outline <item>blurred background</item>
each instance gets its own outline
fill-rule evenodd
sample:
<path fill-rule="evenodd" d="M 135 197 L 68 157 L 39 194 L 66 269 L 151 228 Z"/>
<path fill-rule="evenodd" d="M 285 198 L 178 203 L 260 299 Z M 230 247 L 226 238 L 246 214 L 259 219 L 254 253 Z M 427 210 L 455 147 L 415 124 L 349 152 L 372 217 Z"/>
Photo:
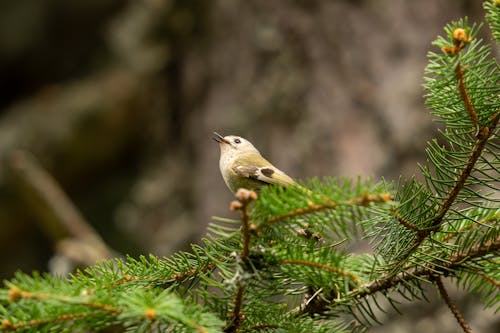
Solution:
<path fill-rule="evenodd" d="M 166 256 L 201 239 L 212 216 L 234 216 L 227 209 L 232 196 L 227 190 L 218 169 L 219 149 L 211 139 L 211 131 L 248 137 L 270 160 L 293 177 L 305 180 L 313 177 L 336 176 L 385 178 L 391 180 L 419 173 L 417 163 L 423 161 L 426 142 L 437 130 L 423 102 L 422 79 L 428 50 L 440 51 L 430 45 L 448 21 L 465 16 L 476 22 L 483 20 L 482 0 L 426 0 L 414 1 L 362 0 L 327 1 L 313 0 L 213 0 L 94 0 L 76 1 L 54 0 L 0 1 L 0 278 L 11 278 L 15 271 L 50 270 L 59 274 L 99 258 L 121 254 Z M 419 313 L 423 318 L 438 311 L 431 308 Z M 446 308 L 443 316 L 452 320 L 451 333 L 457 328 Z M 483 29 L 485 39 L 490 40 L 488 29 Z"/>

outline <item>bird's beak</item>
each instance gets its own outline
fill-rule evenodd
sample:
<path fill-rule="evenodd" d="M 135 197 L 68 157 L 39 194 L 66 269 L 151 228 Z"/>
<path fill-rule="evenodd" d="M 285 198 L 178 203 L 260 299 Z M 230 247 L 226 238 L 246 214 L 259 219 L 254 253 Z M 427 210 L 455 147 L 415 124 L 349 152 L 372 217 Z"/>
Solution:
<path fill-rule="evenodd" d="M 216 132 L 213 132 L 213 133 L 215 136 L 213 138 L 216 142 L 221 143 L 230 144 L 230 142 L 223 137 L 223 136 Z"/>

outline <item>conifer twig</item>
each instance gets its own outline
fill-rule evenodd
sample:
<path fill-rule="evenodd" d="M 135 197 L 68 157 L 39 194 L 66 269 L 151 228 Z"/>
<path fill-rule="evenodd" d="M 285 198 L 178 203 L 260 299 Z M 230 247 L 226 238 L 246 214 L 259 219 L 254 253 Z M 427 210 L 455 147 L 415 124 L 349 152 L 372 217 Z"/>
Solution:
<path fill-rule="evenodd" d="M 250 224 L 248 210 L 248 205 L 257 198 L 256 192 L 245 189 L 239 189 L 236 193 L 237 200 L 231 202 L 230 207 L 231 210 L 236 210 L 240 211 L 242 224 L 241 228 L 242 242 L 242 249 L 239 260 L 240 264 L 243 268 L 247 264 L 250 251 Z M 229 314 L 226 327 L 223 332 L 229 333 L 236 333 L 244 318 L 242 311 L 243 305 L 243 299 L 245 288 L 245 282 L 242 277 L 240 280 L 236 281 L 237 285 L 236 294 L 234 300 L 233 311 Z"/>
<path fill-rule="evenodd" d="M 327 270 L 336 274 L 344 276 L 350 279 L 355 285 L 359 285 L 359 281 L 358 277 L 353 274 L 346 271 L 341 270 L 335 267 L 334 267 L 319 263 L 306 260 L 292 260 L 288 259 L 290 260 L 284 260 L 280 263 L 284 264 L 299 265 L 300 265 L 319 268 L 325 270 Z"/>
<path fill-rule="evenodd" d="M 466 164 L 457 178 L 454 185 L 450 190 L 436 216 L 432 223 L 432 228 L 437 229 L 453 203 L 464 186 L 471 173 L 474 166 L 481 155 L 490 137 L 495 131 L 499 118 L 499 114 L 497 113 L 489 126 L 484 126 L 478 129 L 477 141 L 476 141 Z M 474 126 L 478 126 L 479 119 L 471 100 L 465 81 L 463 66 L 458 62 L 455 71 L 458 82 L 458 91 L 464 104 L 465 110 L 469 115 Z M 458 54 L 472 39 L 463 28 L 456 28 L 453 32 L 453 39 L 454 43 L 457 48 L 457 52 L 451 54 L 456 57 Z"/>
<path fill-rule="evenodd" d="M 500 290 L 500 281 L 497 280 L 492 277 L 481 271 L 476 270 L 474 273 L 480 276 L 487 281 L 492 284 L 498 289 Z"/>
<path fill-rule="evenodd" d="M 42 301 L 47 300 L 51 300 L 73 305 L 80 305 L 91 309 L 98 310 L 118 314 L 123 311 L 110 305 L 102 303 L 90 301 L 86 301 L 79 298 L 74 298 L 67 296 L 56 295 L 45 293 L 36 293 L 32 292 L 24 291 L 20 289 L 15 286 L 11 286 L 9 293 L 9 301 L 14 302 L 24 299 L 30 299 Z"/>
<path fill-rule="evenodd" d="M 93 316 L 95 316 L 99 313 L 93 312 L 86 313 L 79 313 L 65 314 L 59 315 L 53 318 L 35 319 L 32 320 L 13 323 L 7 319 L 2 320 L 0 323 L 0 327 L 3 331 L 7 332 L 16 331 L 22 329 L 31 328 L 46 325 L 50 323 L 58 322 L 71 321 L 77 319 L 83 318 L 87 318 Z"/>
<path fill-rule="evenodd" d="M 325 198 L 324 203 L 322 204 L 317 204 L 311 201 L 308 202 L 307 207 L 299 208 L 283 214 L 269 217 L 266 222 L 269 223 L 274 223 L 282 221 L 293 217 L 305 215 L 314 213 L 322 211 L 329 209 L 334 209 L 340 206 L 349 206 L 353 205 L 360 206 L 367 206 L 371 203 L 377 203 L 388 202 L 393 199 L 392 195 L 388 193 L 378 195 L 368 194 L 364 194 L 358 197 L 354 198 L 344 201 L 335 201 Z"/>
<path fill-rule="evenodd" d="M 393 212 L 398 222 L 408 229 L 415 231 L 418 234 L 424 232 L 424 230 L 418 227 L 409 221 L 407 220 L 397 212 L 397 209 L 394 209 Z"/>
<path fill-rule="evenodd" d="M 358 295 L 362 297 L 381 291 L 389 289 L 401 283 L 408 282 L 420 277 L 431 276 L 437 273 L 446 273 L 451 269 L 456 267 L 471 259 L 475 259 L 500 250 L 500 235 L 494 239 L 484 243 L 475 246 L 470 249 L 470 251 L 453 255 L 446 259 L 442 259 L 435 265 L 430 264 L 426 267 L 419 266 L 409 271 L 400 273 L 392 277 L 377 279 L 370 282 L 361 287 Z"/>
<path fill-rule="evenodd" d="M 464 70 L 462 66 L 459 61 L 456 67 L 455 72 L 457 77 L 458 83 L 458 89 L 466 110 L 469 115 L 474 126 L 478 126 L 478 116 L 473 105 L 472 104 L 471 99 L 466 87 L 464 75 Z"/>
<path fill-rule="evenodd" d="M 441 296 L 447 305 L 448 307 L 455 317 L 465 333 L 472 333 L 472 331 L 470 327 L 466 322 L 462 314 L 461 313 L 452 301 L 448 294 L 446 289 L 442 281 L 441 277 L 437 276 L 439 277 L 435 277 L 434 281 L 436 285 L 438 291 Z"/>
<path fill-rule="evenodd" d="M 444 217 L 463 188 L 473 169 L 477 161 L 481 155 L 490 137 L 493 133 L 498 123 L 499 118 L 498 115 L 494 118 L 490 127 L 484 127 L 480 129 L 480 133 L 466 164 L 457 178 L 454 185 L 449 191 L 445 201 L 442 204 L 436 216 L 432 222 L 432 226 L 437 229 L 440 225 Z M 430 235 L 431 230 L 427 231 Z"/>
<path fill-rule="evenodd" d="M 453 185 L 445 197 L 445 198 L 435 216 L 431 222 L 430 228 L 420 231 L 416 231 L 416 237 L 411 245 L 406 251 L 405 255 L 400 258 L 399 262 L 405 261 L 424 241 L 432 232 L 440 229 L 443 220 L 446 215 L 460 193 L 463 189 L 475 166 L 478 160 L 482 154 L 490 137 L 494 134 L 500 118 L 500 113 L 496 113 L 489 124 L 480 128 L 475 142 L 470 155 L 464 167 L 458 175 Z M 464 100 L 471 100 L 464 85 L 463 90 L 459 89 L 464 102 L 467 107 L 467 102 Z M 477 115 L 472 107 L 472 104 L 470 104 L 471 109 L 466 111 L 472 116 Z"/>
<path fill-rule="evenodd" d="M 318 313 L 324 311 L 326 307 L 335 303 L 341 304 L 353 296 L 358 299 L 372 295 L 378 292 L 382 292 L 387 291 L 401 284 L 406 284 L 417 279 L 425 278 L 430 279 L 437 274 L 447 274 L 452 269 L 462 265 L 465 261 L 479 258 L 491 253 L 494 253 L 500 250 L 500 235 L 494 239 L 484 243 L 476 245 L 466 252 L 453 255 L 446 259 L 441 259 L 433 265 L 431 263 L 426 267 L 420 266 L 407 271 L 404 271 L 398 274 L 373 280 L 353 290 L 344 298 L 337 302 L 337 298 L 323 299 L 314 304 L 314 311 L 309 306 L 303 307 L 296 312 L 300 315 L 307 313 Z"/>

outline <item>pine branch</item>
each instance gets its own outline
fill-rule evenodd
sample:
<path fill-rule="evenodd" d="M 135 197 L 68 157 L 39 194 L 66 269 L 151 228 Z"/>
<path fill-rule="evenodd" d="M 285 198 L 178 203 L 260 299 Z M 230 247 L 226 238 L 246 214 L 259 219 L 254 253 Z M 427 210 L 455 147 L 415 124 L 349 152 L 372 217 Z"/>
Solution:
<path fill-rule="evenodd" d="M 353 274 L 349 272 L 342 270 L 338 268 L 319 263 L 303 260 L 290 260 L 286 259 L 281 262 L 282 264 L 289 265 L 299 265 L 317 268 L 335 273 L 336 274 L 349 278 L 355 285 L 359 285 L 359 278 Z"/>
<path fill-rule="evenodd" d="M 299 208 L 280 215 L 272 216 L 267 218 L 266 222 L 270 224 L 280 222 L 288 219 L 323 211 L 331 209 L 335 209 L 340 206 L 360 206 L 367 207 L 371 203 L 386 203 L 392 201 L 392 195 L 388 193 L 379 194 L 371 194 L 363 193 L 361 196 L 344 201 L 333 201 L 327 198 L 323 198 L 324 204 L 317 204 L 311 201 L 307 201 L 307 207 Z M 265 226 L 265 224 L 261 224 L 259 227 Z"/>
<path fill-rule="evenodd" d="M 500 118 L 500 114 L 497 113 L 493 119 L 490 126 L 483 126 L 479 131 L 478 140 L 474 143 L 474 147 L 466 164 L 457 178 L 454 185 L 449 192 L 441 206 L 441 207 L 431 224 L 431 226 L 434 230 L 438 229 L 443 220 L 444 217 L 456 199 L 458 195 L 463 188 L 472 171 L 492 134 L 495 133 L 496 127 Z M 430 229 L 427 235 L 431 233 Z"/>
<path fill-rule="evenodd" d="M 421 168 L 425 181 L 403 180 L 397 185 L 337 179 L 314 180 L 299 188 L 270 186 L 261 190 L 258 201 L 254 192 L 240 189 L 230 207 L 240 213 L 239 220 L 218 219 L 208 227 L 208 236 L 188 252 L 180 252 L 168 258 L 144 257 L 108 261 L 81 271 L 65 280 L 49 276 L 18 274 L 0 290 L 0 331 L 57 331 L 100 330 L 113 325 L 129 331 L 222 332 L 344 332 L 378 323 L 378 311 L 386 311 L 381 300 L 399 311 L 399 303 L 391 295 L 398 295 L 409 302 L 425 298 L 424 285 L 433 283 L 465 332 L 471 331 L 441 283 L 443 278 L 449 277 L 465 290 L 480 293 L 486 307 L 498 307 L 500 285 L 499 254 L 500 250 L 498 180 L 500 173 L 498 134 L 500 111 L 500 69 L 488 50 L 476 37 L 478 28 L 460 20 L 445 27 L 446 37 L 439 37 L 435 43 L 443 53 L 431 53 L 426 77 L 427 101 L 440 121 L 447 127 L 442 131 L 444 143 L 433 140 L 427 148 L 428 163 Z M 491 2 L 487 2 L 488 16 L 496 37 L 500 36 L 500 9 Z M 375 252 L 351 253 L 352 245 L 363 239 L 371 240 Z M 351 314 L 354 322 L 332 320 L 347 312 Z"/>
<path fill-rule="evenodd" d="M 242 243 L 242 250 L 239 259 L 240 263 L 240 268 L 245 272 L 245 267 L 248 263 L 250 251 L 250 229 L 248 209 L 248 205 L 257 198 L 257 194 L 255 192 L 244 189 L 239 189 L 236 194 L 237 201 L 233 201 L 230 206 L 230 210 L 236 210 L 240 211 L 242 225 L 241 229 Z M 244 319 L 244 316 L 242 312 L 244 294 L 246 287 L 244 279 L 245 278 L 235 279 L 237 287 L 236 295 L 235 296 L 233 310 L 229 315 L 226 328 L 223 331 L 227 333 L 232 333 L 237 332 Z"/>
<path fill-rule="evenodd" d="M 464 103 L 465 109 L 469 115 L 474 126 L 478 126 L 478 116 L 473 105 L 466 86 L 465 81 L 464 74 L 464 70 L 460 62 L 457 65 L 455 70 L 458 82 L 458 89 L 461 97 Z M 457 30 L 461 33 L 465 34 L 465 31 L 457 29 L 455 31 L 455 35 L 458 35 Z M 463 39 L 468 37 L 456 36 L 455 39 Z"/>
<path fill-rule="evenodd" d="M 493 182 L 495 177 L 485 173 L 480 161 L 485 163 L 484 152 L 491 152 L 488 146 L 496 135 L 498 122 L 500 118 L 500 111 L 492 107 L 487 92 L 493 96 L 500 91 L 498 87 L 486 81 L 479 81 L 470 75 L 468 82 L 465 73 L 477 71 L 487 73 L 491 70 L 493 77 L 498 77 L 498 70 L 492 61 L 484 60 L 489 50 L 480 47 L 475 55 L 478 43 L 473 39 L 474 29 L 465 28 L 467 23 L 462 21 L 447 27 L 452 45 L 442 39 L 437 41 L 435 45 L 441 45 L 445 55 L 430 54 L 433 60 L 426 70 L 433 74 L 435 78 L 427 78 L 428 103 L 436 109 L 435 113 L 444 119 L 447 126 L 456 128 L 468 134 L 465 136 L 453 129 L 448 129 L 444 132 L 445 138 L 450 140 L 450 149 L 441 148 L 433 141 L 428 150 L 429 166 L 422 168 L 427 184 L 426 188 L 413 181 L 406 184 L 407 192 L 401 191 L 400 204 L 392 209 L 394 219 L 398 224 L 390 223 L 379 231 L 379 235 L 384 236 L 376 247 L 389 262 L 387 267 L 391 269 L 391 275 L 403 270 L 407 262 L 417 264 L 420 260 L 424 266 L 427 261 L 426 256 L 431 255 L 428 248 L 436 241 L 429 237 L 440 231 L 444 224 L 451 223 L 447 217 L 455 204 L 462 203 L 472 206 L 473 202 L 462 199 L 467 196 L 489 200 L 469 188 L 474 182 L 488 187 L 487 180 L 481 181 L 473 173 L 481 173 Z M 469 133 L 475 133 L 474 142 L 468 141 Z M 407 240 L 404 245 L 397 241 L 403 237 Z M 492 172 L 499 172 L 490 162 Z M 443 242 L 439 245 L 444 248 L 448 245 Z M 457 85 L 452 85 L 452 80 L 456 81 Z M 466 61 L 473 64 L 463 65 Z M 437 193 L 431 193 L 432 187 Z M 480 88 L 476 85 L 486 85 Z"/>
<path fill-rule="evenodd" d="M 293 188 L 287 188 L 286 191 L 278 187 L 268 187 L 262 190 L 254 208 L 252 212 L 252 231 L 256 233 L 263 242 L 276 236 L 282 239 L 283 227 L 289 228 L 295 235 L 312 237 L 320 241 L 331 241 L 333 236 L 338 241 L 344 239 L 357 239 L 363 224 L 353 222 L 360 222 L 366 219 L 373 205 L 383 205 L 392 204 L 393 196 L 388 190 L 388 186 L 384 183 L 373 184 L 369 181 L 362 181 L 358 179 L 356 182 L 326 178 L 320 182 L 314 178 L 307 186 L 311 193 L 304 194 L 304 191 Z M 321 232 L 328 228 L 328 234 Z"/>
<path fill-rule="evenodd" d="M 494 38 L 500 43 L 500 1 L 498 0 L 488 0 L 490 1 L 485 1 L 483 6 L 487 11 L 486 17 L 490 25 Z"/>
<path fill-rule="evenodd" d="M 363 286 L 356 295 L 359 297 L 364 297 L 374 293 L 390 289 L 402 283 L 410 282 L 421 277 L 429 277 L 438 274 L 446 275 L 450 273 L 452 269 L 459 267 L 468 261 L 492 254 L 500 250 L 500 236 L 495 239 L 484 244 L 479 245 L 472 248 L 468 252 L 454 255 L 448 258 L 439 260 L 433 263 L 435 264 L 427 267 L 417 267 L 407 272 L 403 272 L 393 277 L 378 279 L 371 281 Z"/>
<path fill-rule="evenodd" d="M 500 292 L 500 281 L 496 280 L 493 278 L 489 276 L 483 272 L 479 271 L 475 271 L 474 273 L 480 276 L 487 281 L 496 287 Z"/>
<path fill-rule="evenodd" d="M 52 323 L 69 322 L 79 319 L 86 318 L 90 318 L 97 315 L 94 313 L 75 313 L 73 314 L 63 314 L 52 318 L 40 319 L 35 319 L 25 322 L 12 323 L 7 319 L 3 319 L 0 323 L 3 331 L 8 332 L 13 332 L 26 329 L 34 328 L 50 324 Z"/>
<path fill-rule="evenodd" d="M 12 302 L 17 302 L 24 299 L 42 301 L 51 300 L 63 303 L 74 305 L 80 305 L 86 307 L 90 309 L 97 310 L 118 314 L 123 311 L 108 304 L 104 304 L 97 302 L 88 301 L 84 301 L 74 298 L 66 296 L 57 295 L 45 293 L 37 293 L 26 291 L 24 291 L 13 285 L 11 285 L 9 292 L 9 300 Z"/>
<path fill-rule="evenodd" d="M 195 304 L 186 304 L 179 298 L 166 290 L 160 292 L 149 289 L 133 289 L 117 299 L 111 299 L 100 301 L 93 300 L 93 295 L 81 296 L 71 296 L 42 292 L 34 292 L 22 290 L 16 286 L 12 285 L 9 291 L 9 298 L 12 303 L 18 305 L 18 313 L 22 312 L 25 305 L 32 305 L 44 310 L 44 313 L 37 313 L 43 317 L 23 321 L 18 320 L 14 322 L 6 317 L 0 323 L 0 330 L 15 331 L 20 329 L 32 331 L 38 331 L 38 327 L 49 325 L 53 328 L 58 328 L 65 331 L 71 331 L 85 324 L 86 318 L 95 320 L 94 328 L 108 326 L 119 322 L 125 327 L 137 328 L 137 332 L 145 332 L 147 328 L 155 324 L 168 324 L 174 327 L 188 327 L 197 332 L 220 332 L 221 322 L 208 312 L 201 314 L 199 306 Z"/>
<path fill-rule="evenodd" d="M 456 306 L 452 301 L 448 294 L 440 277 L 436 277 L 434 280 L 436 286 L 441 296 L 446 303 L 448 307 L 455 317 L 465 333 L 472 333 L 472 331 L 470 327 L 466 322 L 463 316 Z"/>
<path fill-rule="evenodd" d="M 470 261 L 494 254 L 500 250 L 500 236 L 494 240 L 474 247 L 467 252 L 450 256 L 449 258 L 438 260 L 426 267 L 417 267 L 407 271 L 402 272 L 394 276 L 389 276 L 385 278 L 379 278 L 364 284 L 358 288 L 351 290 L 344 298 L 340 299 L 336 297 L 322 300 L 318 303 L 316 302 L 310 306 L 306 306 L 297 311 L 297 315 L 316 313 L 321 313 L 332 307 L 349 303 L 353 300 L 357 300 L 379 293 L 384 293 L 389 291 L 399 285 L 406 285 L 415 281 L 430 281 L 437 276 L 445 276 L 453 273 L 453 270 L 466 264 Z"/>

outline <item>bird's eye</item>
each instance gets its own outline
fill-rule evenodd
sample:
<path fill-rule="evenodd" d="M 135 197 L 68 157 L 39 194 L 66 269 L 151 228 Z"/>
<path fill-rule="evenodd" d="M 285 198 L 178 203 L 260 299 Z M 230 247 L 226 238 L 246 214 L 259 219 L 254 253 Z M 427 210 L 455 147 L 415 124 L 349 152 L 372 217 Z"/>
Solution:
<path fill-rule="evenodd" d="M 234 143 L 238 144 L 241 143 L 241 140 L 237 138 L 237 139 L 234 140 Z"/>

